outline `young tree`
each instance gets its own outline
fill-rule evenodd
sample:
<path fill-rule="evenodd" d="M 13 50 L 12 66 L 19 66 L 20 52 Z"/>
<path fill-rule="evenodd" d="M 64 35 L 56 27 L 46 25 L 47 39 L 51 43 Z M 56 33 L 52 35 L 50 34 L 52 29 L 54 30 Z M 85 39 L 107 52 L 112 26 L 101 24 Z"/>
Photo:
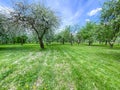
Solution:
<path fill-rule="evenodd" d="M 81 32 L 78 32 L 79 36 L 83 39 L 87 41 L 88 41 L 88 43 L 90 46 L 93 42 L 95 38 L 95 27 L 94 29 L 95 25 L 95 24 L 91 22 L 87 22 L 86 26 L 82 27 L 83 28 L 79 31 Z"/>
<path fill-rule="evenodd" d="M 38 4 L 27 5 L 26 3 L 20 2 L 15 4 L 17 5 L 15 6 L 13 11 L 15 11 L 11 13 L 12 17 L 12 19 L 15 23 L 19 23 L 21 25 L 25 26 L 26 28 L 30 28 L 30 29 L 35 31 L 37 35 L 39 42 L 41 48 L 43 49 L 44 47 L 43 38 L 45 34 L 54 30 L 55 30 L 55 29 L 58 25 L 59 21 L 58 23 L 58 18 L 53 11 L 48 8 L 47 9 L 44 5 Z"/>
<path fill-rule="evenodd" d="M 70 27 L 68 26 L 66 26 L 65 29 L 58 34 L 58 40 L 59 38 L 63 45 L 65 42 L 71 42 L 71 38 Z"/>
<path fill-rule="evenodd" d="M 62 33 L 58 33 L 54 35 L 54 41 L 59 42 L 61 42 L 62 37 L 61 34 Z"/>
<path fill-rule="evenodd" d="M 81 43 L 82 39 L 81 32 L 79 30 L 76 35 L 76 37 L 78 45 Z"/>

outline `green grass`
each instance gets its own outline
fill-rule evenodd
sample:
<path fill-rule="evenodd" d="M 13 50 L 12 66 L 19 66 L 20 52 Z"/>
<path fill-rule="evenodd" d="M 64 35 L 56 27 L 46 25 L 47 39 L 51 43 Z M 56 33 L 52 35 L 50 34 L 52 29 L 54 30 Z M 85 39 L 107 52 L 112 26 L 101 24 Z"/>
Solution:
<path fill-rule="evenodd" d="M 39 49 L 39 45 L 26 45 L 22 46 L 18 45 L 0 45 L 0 90 L 120 90 L 120 47 L 116 47 L 112 49 L 108 47 L 104 46 L 98 46 L 100 45 L 93 46 L 79 45 L 81 46 L 73 45 L 74 46 L 66 45 L 51 45 L 47 47 L 47 48 L 43 50 Z"/>

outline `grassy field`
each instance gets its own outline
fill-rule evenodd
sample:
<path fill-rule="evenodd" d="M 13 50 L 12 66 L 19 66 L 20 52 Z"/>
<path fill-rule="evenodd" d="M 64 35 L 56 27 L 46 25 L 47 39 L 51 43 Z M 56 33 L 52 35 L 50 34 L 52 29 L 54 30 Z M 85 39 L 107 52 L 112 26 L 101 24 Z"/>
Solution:
<path fill-rule="evenodd" d="M 41 50 L 39 49 L 39 45 L 26 45 L 22 46 L 18 45 L 0 45 L 0 90 L 120 90 L 120 47 L 116 47 L 112 49 L 109 48 L 109 46 L 90 46 L 82 45 L 78 46 L 76 45 L 72 46 L 68 45 L 52 45 L 48 46 L 45 50 Z"/>

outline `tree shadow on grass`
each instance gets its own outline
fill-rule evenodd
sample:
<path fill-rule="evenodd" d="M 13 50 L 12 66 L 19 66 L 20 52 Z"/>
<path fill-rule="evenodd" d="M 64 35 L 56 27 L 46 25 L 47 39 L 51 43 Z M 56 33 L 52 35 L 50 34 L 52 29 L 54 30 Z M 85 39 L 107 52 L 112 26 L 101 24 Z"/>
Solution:
<path fill-rule="evenodd" d="M 40 48 L 39 45 L 35 45 L 37 44 L 33 45 L 22 45 L 24 46 L 20 45 L 0 45 L 0 51 L 15 51 L 28 52 L 35 51 L 36 52 L 45 51 L 49 50 L 47 48 L 43 49 Z"/>
<path fill-rule="evenodd" d="M 105 53 L 99 52 L 97 53 L 100 57 L 104 58 L 108 58 L 108 62 L 110 58 L 111 59 L 112 59 L 118 62 L 120 62 L 120 52 L 111 52 Z"/>
<path fill-rule="evenodd" d="M 114 47 L 112 48 L 108 45 L 92 45 L 90 46 L 97 47 L 102 47 L 106 49 L 116 50 L 120 50 L 120 46 L 116 45 L 112 46 Z"/>

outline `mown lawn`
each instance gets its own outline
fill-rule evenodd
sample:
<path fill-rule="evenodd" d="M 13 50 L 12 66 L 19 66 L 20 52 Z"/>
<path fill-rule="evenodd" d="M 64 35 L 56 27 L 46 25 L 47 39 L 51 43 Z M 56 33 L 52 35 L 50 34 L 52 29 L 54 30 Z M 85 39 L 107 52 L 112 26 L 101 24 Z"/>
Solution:
<path fill-rule="evenodd" d="M 39 49 L 39 45 L 34 45 L 30 44 L 32 45 L 26 45 L 22 46 L 18 45 L 0 45 L 0 90 L 120 90 L 120 47 L 116 47 L 112 49 L 107 46 L 93 46 L 79 45 L 81 46 L 75 45 L 72 46 L 68 45 L 52 45 L 48 46 L 45 50 L 41 50 Z"/>

